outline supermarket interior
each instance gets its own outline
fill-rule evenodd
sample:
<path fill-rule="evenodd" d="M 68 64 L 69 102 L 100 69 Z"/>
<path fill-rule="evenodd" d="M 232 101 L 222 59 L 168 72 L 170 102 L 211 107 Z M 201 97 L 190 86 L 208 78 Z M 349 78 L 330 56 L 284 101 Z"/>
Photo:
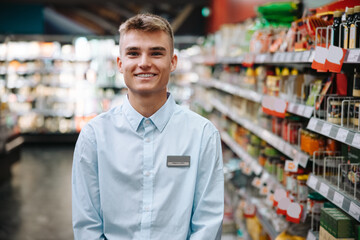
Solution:
<path fill-rule="evenodd" d="M 127 87 L 115 61 L 119 55 L 119 25 L 136 14 L 148 12 L 159 15 L 168 20 L 174 31 L 174 44 L 178 62 L 176 70 L 170 74 L 168 90 L 178 104 L 195 112 L 210 120 L 220 132 L 225 184 L 222 240 L 305 240 L 360 239 L 360 0 L 354 0 L 284 0 L 170 0 L 102 1 L 62 0 L 10 0 L 0 2 L 0 240 L 57 240 L 74 239 L 72 224 L 72 173 L 74 148 L 82 128 L 96 116 L 122 104 L 127 95 Z"/>

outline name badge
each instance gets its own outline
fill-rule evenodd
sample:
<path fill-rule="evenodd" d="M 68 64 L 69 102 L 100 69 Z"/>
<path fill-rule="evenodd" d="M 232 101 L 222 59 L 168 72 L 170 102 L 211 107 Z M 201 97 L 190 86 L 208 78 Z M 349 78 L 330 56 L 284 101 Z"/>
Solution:
<path fill-rule="evenodd" d="M 190 167 L 190 156 L 167 156 L 167 167 Z"/>

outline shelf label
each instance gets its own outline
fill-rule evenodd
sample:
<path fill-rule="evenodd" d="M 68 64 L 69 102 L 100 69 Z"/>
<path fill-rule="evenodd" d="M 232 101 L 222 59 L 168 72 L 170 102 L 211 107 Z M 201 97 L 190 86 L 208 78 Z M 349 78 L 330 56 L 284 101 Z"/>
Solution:
<path fill-rule="evenodd" d="M 301 58 L 301 62 L 309 62 L 310 51 L 304 51 L 302 54 Z"/>
<path fill-rule="evenodd" d="M 323 47 L 317 46 L 315 48 L 315 56 L 312 62 L 311 68 L 314 69 L 321 71 L 326 71 L 326 67 L 325 66 L 326 60 L 328 53 L 328 49 Z"/>
<path fill-rule="evenodd" d="M 287 52 L 286 54 L 285 61 L 288 62 L 292 62 L 293 56 L 293 52 Z"/>
<path fill-rule="evenodd" d="M 298 170 L 298 163 L 294 161 L 290 160 L 287 160 L 286 159 L 285 164 L 284 170 L 290 172 L 297 172 Z"/>
<path fill-rule="evenodd" d="M 340 72 L 345 58 L 346 52 L 347 50 L 342 48 L 331 45 L 330 46 L 328 50 L 328 53 L 325 65 L 327 70 L 328 69 L 331 72 Z"/>
<path fill-rule="evenodd" d="M 310 118 L 312 115 L 314 108 L 310 106 L 306 106 L 305 109 L 304 116 L 308 118 Z"/>
<path fill-rule="evenodd" d="M 288 103 L 288 111 L 293 113 L 294 112 L 295 104 L 293 103 Z"/>
<path fill-rule="evenodd" d="M 260 188 L 262 184 L 261 179 L 257 177 L 255 177 L 252 182 L 252 185 L 260 189 Z"/>
<path fill-rule="evenodd" d="M 300 52 L 295 52 L 294 58 L 294 62 L 300 62 L 301 60 L 302 53 Z"/>
<path fill-rule="evenodd" d="M 278 146 L 277 144 L 278 150 L 281 150 L 279 151 L 284 152 L 285 148 L 285 142 L 283 141 L 278 141 Z M 276 142 L 275 138 L 273 141 L 269 141 L 272 142 Z"/>
<path fill-rule="evenodd" d="M 347 59 L 346 63 L 347 62 L 351 62 L 355 63 L 359 61 L 358 60 L 360 55 L 360 49 L 351 49 L 349 52 Z"/>
<path fill-rule="evenodd" d="M 353 202 L 350 203 L 349 214 L 356 218 L 356 220 L 359 220 L 360 214 L 360 207 Z"/>
<path fill-rule="evenodd" d="M 338 141 L 345 142 L 346 139 L 349 132 L 348 130 L 341 128 L 339 128 L 339 130 L 337 134 L 336 138 Z"/>
<path fill-rule="evenodd" d="M 360 149 L 360 134 L 356 133 L 354 136 L 352 143 L 353 146 Z"/>
<path fill-rule="evenodd" d="M 327 197 L 329 189 L 329 186 L 322 182 L 320 185 L 320 187 L 319 191 L 323 196 Z"/>
<path fill-rule="evenodd" d="M 299 150 L 296 155 L 296 159 L 303 168 L 306 168 L 309 157 L 310 156 L 306 156 L 308 155 L 301 153 Z"/>
<path fill-rule="evenodd" d="M 314 189 L 316 189 L 316 184 L 317 186 L 318 179 L 312 175 L 311 174 L 307 182 L 307 184 L 308 186 Z"/>
<path fill-rule="evenodd" d="M 314 60 L 315 56 L 315 51 L 311 51 L 310 53 L 309 62 L 312 62 Z"/>
<path fill-rule="evenodd" d="M 333 125 L 327 124 L 329 123 L 324 123 L 321 130 L 321 133 L 327 136 L 329 136 L 332 126 Z"/>
<path fill-rule="evenodd" d="M 344 199 L 344 196 L 339 193 L 335 191 L 334 194 L 334 198 L 333 200 L 335 204 L 341 208 L 342 208 L 343 203 Z"/>
<path fill-rule="evenodd" d="M 280 53 L 279 58 L 279 62 L 285 62 L 286 53 Z"/>
<path fill-rule="evenodd" d="M 307 128 L 311 130 L 315 130 L 315 126 L 316 127 L 318 121 L 314 118 L 311 118 L 308 124 Z"/>
<path fill-rule="evenodd" d="M 303 115 L 305 109 L 305 105 L 298 105 L 297 114 L 299 115 Z"/>

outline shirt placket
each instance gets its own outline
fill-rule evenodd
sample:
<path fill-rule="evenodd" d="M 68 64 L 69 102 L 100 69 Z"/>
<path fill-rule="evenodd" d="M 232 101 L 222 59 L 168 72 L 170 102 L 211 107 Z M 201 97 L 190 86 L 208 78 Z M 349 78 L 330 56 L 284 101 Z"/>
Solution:
<path fill-rule="evenodd" d="M 141 234 L 143 239 L 150 239 L 151 220 L 151 216 L 153 196 L 153 162 L 154 158 L 153 153 L 153 138 L 155 126 L 151 122 L 148 118 L 143 121 L 144 130 L 145 130 L 144 134 L 143 143 L 144 148 L 143 163 L 143 200 L 141 226 Z"/>

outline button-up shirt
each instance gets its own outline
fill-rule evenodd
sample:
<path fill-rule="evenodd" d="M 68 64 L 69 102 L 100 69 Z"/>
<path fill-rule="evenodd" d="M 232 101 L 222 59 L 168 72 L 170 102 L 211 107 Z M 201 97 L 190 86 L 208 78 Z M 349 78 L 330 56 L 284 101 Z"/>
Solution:
<path fill-rule="evenodd" d="M 74 151 L 72 182 L 73 226 L 75 239 L 93 240 L 98 239 L 121 240 L 137 239 L 172 240 L 198 239 L 205 240 L 220 239 L 224 203 L 224 182 L 221 147 L 219 132 L 210 121 L 187 109 L 176 104 L 170 93 L 166 102 L 156 113 L 146 119 L 134 109 L 126 97 L 124 104 L 99 115 L 89 122 L 81 131 Z M 167 164 L 168 156 L 190 156 L 190 166 L 172 166 Z"/>

